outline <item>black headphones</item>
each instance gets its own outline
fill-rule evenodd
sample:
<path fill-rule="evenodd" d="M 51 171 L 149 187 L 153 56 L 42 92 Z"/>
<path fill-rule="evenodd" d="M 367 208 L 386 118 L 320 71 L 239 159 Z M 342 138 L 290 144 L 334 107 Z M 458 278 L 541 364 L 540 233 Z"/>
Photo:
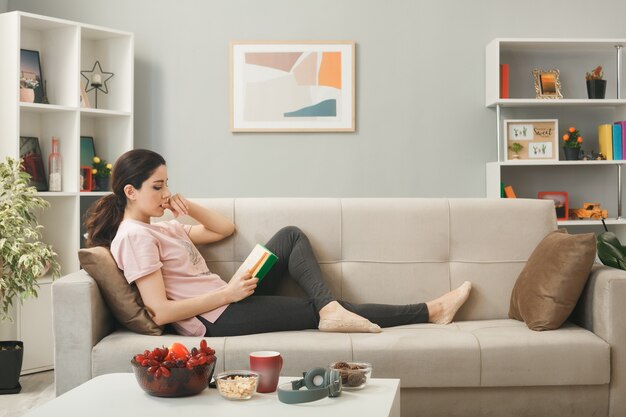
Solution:
<path fill-rule="evenodd" d="M 288 404 L 294 404 L 315 401 L 327 397 L 336 397 L 341 394 L 342 386 L 341 377 L 338 370 L 318 367 L 303 373 L 303 379 L 297 380 L 278 386 L 278 397 L 281 402 Z M 301 387 L 305 387 L 308 389 L 300 391 Z"/>

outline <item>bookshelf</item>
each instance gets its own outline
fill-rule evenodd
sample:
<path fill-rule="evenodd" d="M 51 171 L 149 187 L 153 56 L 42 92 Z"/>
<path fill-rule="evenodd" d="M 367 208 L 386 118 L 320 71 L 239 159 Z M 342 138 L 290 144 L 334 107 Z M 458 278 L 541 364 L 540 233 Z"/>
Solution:
<path fill-rule="evenodd" d="M 512 185 L 518 197 L 527 198 L 537 198 L 538 191 L 568 191 L 570 207 L 582 207 L 583 202 L 598 202 L 610 212 L 607 224 L 620 226 L 626 223 L 622 209 L 623 160 L 601 161 L 566 161 L 563 154 L 561 137 L 569 126 L 577 126 L 585 140 L 582 147 L 588 154 L 591 149 L 598 151 L 598 125 L 626 119 L 626 102 L 622 80 L 626 79 L 622 59 L 623 49 L 626 39 L 593 39 L 499 38 L 490 42 L 486 48 L 485 106 L 494 109 L 496 114 L 495 138 L 497 161 L 486 163 L 486 195 L 490 198 L 500 198 L 500 184 Z M 558 119 L 559 159 L 551 161 L 537 161 L 531 160 L 505 161 L 506 148 L 503 121 L 509 119 Z M 559 69 L 563 99 L 536 99 L 532 69 Z M 588 99 L 584 75 L 598 65 L 602 65 L 607 83 L 606 99 Z M 503 62 L 509 64 L 509 98 L 500 98 L 500 66 Z M 563 226 L 601 226 L 600 220 L 569 220 L 558 222 Z"/>
<path fill-rule="evenodd" d="M 112 163 L 124 152 L 133 148 L 134 37 L 132 33 L 18 11 L 0 14 L 0 91 L 0 158 L 10 157 L 19 158 L 19 136 L 33 136 L 38 138 L 46 172 L 52 136 L 59 137 L 62 160 L 62 192 L 40 192 L 52 206 L 37 215 L 43 227 L 43 238 L 57 252 L 62 274 L 68 274 L 80 269 L 77 253 L 82 244 L 81 229 L 82 215 L 90 205 L 106 192 L 80 192 L 80 136 L 94 136 L 97 154 Z M 53 368 L 53 353 L 51 293 L 51 277 L 42 277 L 40 281 L 40 296 L 16 307 L 14 325 L 8 329 L 6 323 L 0 326 L 0 338 L 16 338 L 24 341 L 26 346 L 37 346 L 36 350 L 25 348 L 23 374 Z M 49 104 L 19 102 L 20 49 L 38 50 Z M 104 69 L 115 74 L 109 83 L 109 93 L 98 95 L 98 108 L 82 108 L 80 100 L 81 70 L 91 69 L 97 59 Z M 92 105 L 96 102 L 92 91 L 88 95 Z"/>

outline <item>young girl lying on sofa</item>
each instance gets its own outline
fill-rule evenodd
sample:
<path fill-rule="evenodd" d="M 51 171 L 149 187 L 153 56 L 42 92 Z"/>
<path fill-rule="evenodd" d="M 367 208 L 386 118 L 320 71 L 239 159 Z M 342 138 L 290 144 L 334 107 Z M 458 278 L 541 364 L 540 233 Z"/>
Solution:
<path fill-rule="evenodd" d="M 112 193 L 98 200 L 87 213 L 88 246 L 108 246 L 129 283 L 135 283 L 145 304 L 157 325 L 172 324 L 179 334 L 195 336 L 227 336 L 278 331 L 310 329 L 332 332 L 380 332 L 381 328 L 416 323 L 448 324 L 468 297 L 472 284 L 467 281 L 456 289 L 432 301 L 408 305 L 356 304 L 336 300 L 325 283 L 307 236 L 295 226 L 284 227 L 264 245 L 278 257 L 278 261 L 260 283 L 248 273 L 232 277 L 228 283 L 209 270 L 195 245 L 217 242 L 233 234 L 236 226 L 222 215 L 192 202 L 179 194 L 171 194 L 167 185 L 167 170 L 164 158 L 153 151 L 138 149 L 125 153 L 116 161 L 112 173 Z M 274 295 L 279 283 L 287 275 L 291 276 L 305 292 L 309 299 Z M 150 224 L 150 218 L 162 216 L 167 208 L 176 216 L 187 215 L 198 221 L 199 225 L 184 225 L 174 220 Z"/>

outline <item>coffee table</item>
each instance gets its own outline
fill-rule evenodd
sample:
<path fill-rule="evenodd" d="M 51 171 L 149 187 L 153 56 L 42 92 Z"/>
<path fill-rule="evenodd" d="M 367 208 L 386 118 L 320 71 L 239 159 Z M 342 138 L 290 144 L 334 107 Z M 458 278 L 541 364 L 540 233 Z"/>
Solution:
<path fill-rule="evenodd" d="M 314 402 L 291 405 L 280 403 L 276 393 L 262 394 L 256 393 L 250 401 L 231 401 L 224 398 L 212 387 L 195 396 L 180 398 L 161 398 L 148 395 L 139 387 L 133 373 L 114 373 L 96 377 L 26 414 L 27 417 L 101 417 L 135 415 L 175 417 L 246 415 L 258 417 L 274 417 L 291 416 L 306 417 L 360 415 L 383 417 L 400 417 L 400 379 L 384 379 L 372 378 L 364 389 L 356 391 L 344 391 L 338 398 L 325 398 Z M 280 384 L 299 378 L 293 377 L 280 377 Z"/>

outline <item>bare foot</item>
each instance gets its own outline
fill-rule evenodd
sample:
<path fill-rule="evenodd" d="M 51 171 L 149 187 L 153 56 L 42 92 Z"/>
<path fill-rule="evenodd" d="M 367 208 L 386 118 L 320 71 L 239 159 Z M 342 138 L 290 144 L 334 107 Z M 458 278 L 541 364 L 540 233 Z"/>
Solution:
<path fill-rule="evenodd" d="M 374 333 L 382 332 L 379 326 L 360 316 L 347 310 L 336 301 L 332 301 L 321 309 L 319 313 L 320 317 L 320 321 L 318 327 L 320 331 L 349 333 L 356 332 L 365 333 L 369 332 Z"/>
<path fill-rule="evenodd" d="M 426 303 L 429 311 L 429 322 L 437 324 L 449 324 L 453 319 L 457 312 L 467 299 L 471 290 L 472 286 L 471 282 L 465 281 L 462 285 L 455 289 L 432 301 Z"/>

